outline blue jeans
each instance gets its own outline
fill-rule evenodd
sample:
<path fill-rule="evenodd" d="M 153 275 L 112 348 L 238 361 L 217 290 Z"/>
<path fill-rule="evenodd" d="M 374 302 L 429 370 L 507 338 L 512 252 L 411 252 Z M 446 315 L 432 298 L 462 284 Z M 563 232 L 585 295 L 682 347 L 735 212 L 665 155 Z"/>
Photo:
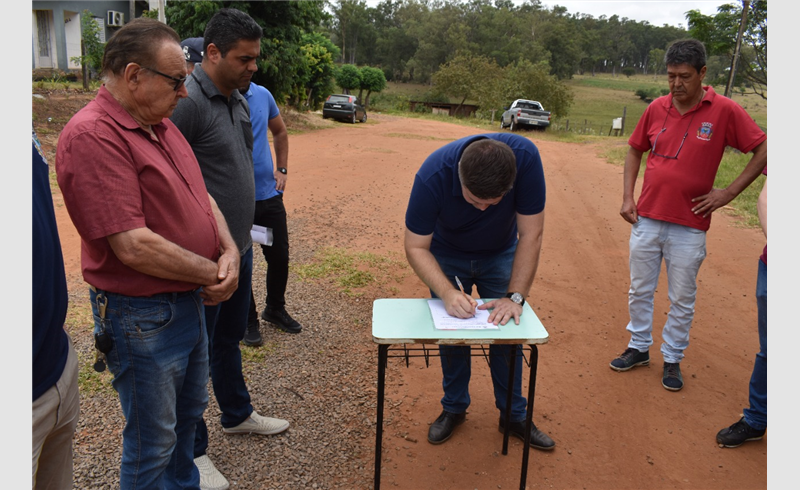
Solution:
<path fill-rule="evenodd" d="M 193 462 L 193 446 L 195 427 L 208 403 L 208 349 L 202 300 L 197 292 L 161 294 L 150 297 L 135 297 L 90 290 L 96 335 L 103 331 L 111 335 L 113 347 L 106 356 L 109 370 L 114 376 L 112 383 L 118 393 L 125 420 L 120 478 L 120 489 L 199 489 L 199 474 Z M 97 300 L 98 294 L 107 298 L 106 318 L 101 318 Z"/>
<path fill-rule="evenodd" d="M 670 310 L 662 332 L 663 341 L 661 351 L 666 363 L 680 363 L 689 344 L 689 333 L 693 319 L 697 287 L 696 280 L 699 269 L 706 255 L 706 232 L 697 229 L 663 221 L 639 217 L 639 221 L 632 226 L 630 241 L 630 266 L 631 284 L 629 292 L 629 304 L 630 322 L 626 328 L 632 335 L 628 347 L 647 352 L 652 344 L 654 298 L 663 259 L 666 265 Z"/>
<path fill-rule="evenodd" d="M 750 407 L 743 410 L 745 422 L 753 428 L 762 430 L 767 428 L 767 265 L 759 260 L 756 294 L 758 314 L 758 328 L 760 351 L 756 356 L 754 368 L 751 376 L 749 397 Z"/>
<path fill-rule="evenodd" d="M 461 259 L 436 255 L 436 259 L 444 273 L 457 288 L 454 276 L 458 276 L 462 283 L 467 294 L 471 294 L 474 285 L 481 297 L 489 299 L 505 297 L 510 279 L 516 244 L 505 251 L 491 258 L 476 260 Z M 444 395 L 441 401 L 444 410 L 458 414 L 465 413 L 470 404 L 469 385 L 471 374 L 470 346 L 452 346 L 440 345 L 439 350 L 443 376 L 443 385 Z M 508 355 L 514 350 L 520 355 L 520 345 L 490 345 L 490 368 L 494 391 L 496 407 L 500 410 L 501 418 L 505 416 L 509 369 Z M 515 367 L 515 378 L 512 399 L 511 422 L 517 422 L 525 419 L 527 403 L 521 392 L 522 370 L 522 360 L 518 357 Z M 432 290 L 432 297 L 436 297 Z"/>
<path fill-rule="evenodd" d="M 253 251 L 252 247 L 241 257 L 238 287 L 231 297 L 223 303 L 205 308 L 209 347 L 210 373 L 215 397 L 222 413 L 221 421 L 222 427 L 234 427 L 245 421 L 253 411 L 251 400 L 243 375 L 240 342 L 243 338 L 246 330 L 250 300 Z M 198 422 L 195 438 L 194 457 L 205 455 L 208 444 L 208 434 L 205 422 L 202 418 Z"/>

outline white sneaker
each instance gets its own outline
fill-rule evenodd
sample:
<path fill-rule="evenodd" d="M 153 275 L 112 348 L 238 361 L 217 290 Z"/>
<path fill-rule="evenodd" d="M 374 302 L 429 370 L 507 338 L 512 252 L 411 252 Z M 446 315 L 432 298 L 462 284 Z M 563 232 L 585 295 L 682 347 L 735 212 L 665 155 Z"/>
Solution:
<path fill-rule="evenodd" d="M 207 455 L 203 455 L 193 460 L 200 473 L 200 490 L 225 490 L 229 489 L 229 483 L 225 477 L 217 470 L 213 463 Z"/>
<path fill-rule="evenodd" d="M 239 425 L 231 428 L 223 428 L 223 432 L 229 434 L 253 433 L 263 435 L 272 435 L 280 433 L 286 430 L 290 425 L 288 421 L 281 419 L 261 416 L 257 412 L 253 411 L 248 419 L 247 419 Z"/>

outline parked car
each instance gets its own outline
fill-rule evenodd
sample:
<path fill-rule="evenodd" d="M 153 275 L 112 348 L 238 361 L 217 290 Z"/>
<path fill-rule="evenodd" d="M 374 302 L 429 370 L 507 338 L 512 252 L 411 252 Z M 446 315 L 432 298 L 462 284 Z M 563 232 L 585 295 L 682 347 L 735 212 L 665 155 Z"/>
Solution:
<path fill-rule="evenodd" d="M 542 131 L 550 125 L 551 113 L 544 110 L 541 104 L 537 101 L 521 99 L 517 99 L 510 106 L 506 108 L 500 119 L 500 128 L 509 127 L 512 132 L 522 128 L 531 127 Z"/>
<path fill-rule="evenodd" d="M 356 96 L 344 94 L 334 94 L 329 96 L 324 104 L 322 116 L 324 120 L 328 118 L 347 121 L 354 124 L 358 121 L 365 123 L 367 120 L 367 112 Z"/>

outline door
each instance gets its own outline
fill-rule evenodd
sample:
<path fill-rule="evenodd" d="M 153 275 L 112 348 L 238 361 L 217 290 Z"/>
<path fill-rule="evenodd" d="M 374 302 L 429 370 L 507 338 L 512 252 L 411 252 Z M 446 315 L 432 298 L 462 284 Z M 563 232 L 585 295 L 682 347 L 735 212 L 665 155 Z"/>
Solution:
<path fill-rule="evenodd" d="M 37 34 L 38 68 L 54 68 L 53 55 L 54 57 L 51 33 L 52 19 L 52 11 L 36 10 Z"/>

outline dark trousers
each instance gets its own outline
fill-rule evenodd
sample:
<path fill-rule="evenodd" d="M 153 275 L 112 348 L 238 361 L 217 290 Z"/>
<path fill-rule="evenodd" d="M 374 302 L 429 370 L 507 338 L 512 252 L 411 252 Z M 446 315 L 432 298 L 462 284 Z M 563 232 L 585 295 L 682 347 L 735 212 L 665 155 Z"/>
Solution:
<path fill-rule="evenodd" d="M 282 309 L 285 305 L 285 293 L 288 279 L 289 265 L 289 247 L 287 217 L 283 201 L 283 193 L 266 200 L 256 201 L 254 220 L 254 224 L 271 228 L 273 235 L 273 242 L 271 246 L 262 245 L 261 248 L 268 266 L 266 277 L 266 305 L 271 309 Z M 254 297 L 251 290 L 251 298 L 248 324 L 257 324 L 258 320 Z"/>
<path fill-rule="evenodd" d="M 246 326 L 246 315 L 248 304 L 252 270 L 252 247 L 241 258 L 238 288 L 228 300 L 214 306 L 205 306 L 205 315 L 209 350 L 210 372 L 214 393 L 222 414 L 221 423 L 223 427 L 234 427 L 245 421 L 253 411 L 251 400 L 242 371 L 242 361 L 239 343 L 244 337 Z M 208 433 L 205 421 L 201 418 L 195 430 L 194 458 L 204 455 L 208 444 Z"/>
<path fill-rule="evenodd" d="M 749 398 L 750 406 L 743 411 L 745 422 L 755 429 L 763 430 L 767 428 L 767 266 L 759 259 L 756 294 L 758 317 L 758 329 L 760 349 L 756 356 L 754 367 L 751 377 L 750 384 Z"/>

